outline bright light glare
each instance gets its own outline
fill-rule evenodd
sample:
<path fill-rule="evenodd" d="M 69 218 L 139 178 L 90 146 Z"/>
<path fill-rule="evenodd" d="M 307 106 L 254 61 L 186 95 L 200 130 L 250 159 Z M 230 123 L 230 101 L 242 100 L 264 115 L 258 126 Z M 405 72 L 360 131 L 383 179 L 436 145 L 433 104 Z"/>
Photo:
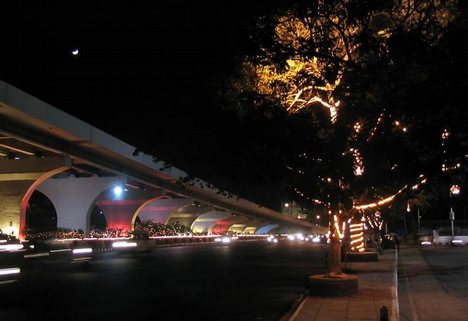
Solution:
<path fill-rule="evenodd" d="M 318 237 L 314 237 L 312 240 L 313 243 L 319 243 L 320 241 L 320 237 L 316 236 Z"/>
<path fill-rule="evenodd" d="M 295 236 L 293 235 L 289 235 L 287 236 L 288 240 L 292 240 L 291 241 L 295 240 Z"/>
<path fill-rule="evenodd" d="M 218 237 L 217 237 L 213 240 L 216 242 L 222 242 L 222 238 Z"/>
<path fill-rule="evenodd" d="M 114 194 L 114 195 L 119 196 L 123 193 L 123 188 L 120 186 L 115 186 L 113 190 Z"/>
<path fill-rule="evenodd" d="M 93 252 L 92 248 L 75 248 L 77 249 L 73 249 L 73 254 L 91 253 Z"/>
<path fill-rule="evenodd" d="M 0 245 L 0 250 L 13 251 L 23 249 L 24 246 L 21 244 L 3 244 L 5 245 Z"/>
<path fill-rule="evenodd" d="M 462 245 L 463 244 L 463 240 L 452 240 L 452 243 L 455 244 L 461 244 Z"/>
<path fill-rule="evenodd" d="M 304 238 L 303 234 L 299 233 L 295 235 L 295 239 L 296 238 L 299 240 L 303 241 L 304 239 Z"/>
<path fill-rule="evenodd" d="M 5 269 L 0 269 L 0 275 L 4 275 L 19 274 L 21 272 L 20 268 L 7 268 Z"/>
<path fill-rule="evenodd" d="M 452 188 L 451 186 L 450 190 L 453 195 L 457 195 L 460 194 L 460 189 L 459 185 L 452 185 Z"/>
<path fill-rule="evenodd" d="M 230 243 L 231 242 L 231 238 L 227 237 L 223 237 L 222 239 L 222 243 Z"/>
<path fill-rule="evenodd" d="M 432 243 L 428 241 L 425 241 L 421 242 L 421 245 L 431 245 Z"/>
<path fill-rule="evenodd" d="M 118 241 L 119 242 L 114 242 L 112 245 L 113 248 L 123 248 L 136 247 L 137 245 L 137 243 L 136 242 Z"/>

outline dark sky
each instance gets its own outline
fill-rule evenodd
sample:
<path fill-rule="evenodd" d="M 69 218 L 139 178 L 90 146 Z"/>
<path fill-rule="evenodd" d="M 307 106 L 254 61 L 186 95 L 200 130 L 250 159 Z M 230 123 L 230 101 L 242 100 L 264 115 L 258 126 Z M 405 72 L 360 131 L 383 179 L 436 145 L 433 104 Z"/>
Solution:
<path fill-rule="evenodd" d="M 258 170 L 251 169 L 250 163 L 263 164 L 264 160 L 250 151 L 266 136 L 273 139 L 261 126 L 254 124 L 248 128 L 239 124 L 233 115 L 228 115 L 213 103 L 215 89 L 220 77 L 231 74 L 235 64 L 247 48 L 250 24 L 256 15 L 269 8 L 270 1 L 233 0 L 203 1 L 56 1 L 12 1 L 2 4 L 0 66 L 0 78 L 62 110 L 71 114 L 137 147 L 151 135 L 153 154 L 178 167 L 219 186 L 230 181 L 229 191 L 241 195 L 246 185 L 267 184 L 272 172 L 265 164 Z M 71 52 L 76 48 L 80 53 L 75 57 Z M 260 191 L 261 196 L 270 194 Z"/>
<path fill-rule="evenodd" d="M 173 108 L 180 108 L 179 116 L 186 110 L 192 110 L 209 103 L 211 96 L 211 82 L 218 74 L 229 74 L 235 60 L 241 53 L 246 38 L 244 21 L 259 11 L 246 0 L 209 2 L 197 1 L 51 1 L 12 1 L 2 9 L 2 41 L 0 78 L 84 120 L 111 127 L 111 118 L 128 113 L 151 110 L 151 115 L 158 116 Z M 76 47 L 80 52 L 76 57 L 70 53 Z M 105 120 L 98 117 L 97 112 L 105 113 Z"/>

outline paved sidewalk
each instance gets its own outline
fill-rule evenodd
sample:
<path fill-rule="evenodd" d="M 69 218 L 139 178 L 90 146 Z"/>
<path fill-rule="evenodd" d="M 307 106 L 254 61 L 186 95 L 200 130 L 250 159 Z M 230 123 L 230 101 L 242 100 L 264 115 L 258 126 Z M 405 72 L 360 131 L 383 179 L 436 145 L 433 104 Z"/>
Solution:
<path fill-rule="evenodd" d="M 308 296 L 301 302 L 293 314 L 286 320 L 291 321 L 380 321 L 380 310 L 383 306 L 387 307 L 390 321 L 398 321 L 398 306 L 396 293 L 397 279 L 396 271 L 397 261 L 395 250 L 385 250 L 384 254 L 379 256 L 379 261 L 375 262 L 357 262 L 347 263 L 347 268 L 353 273 L 357 274 L 359 279 L 359 290 L 358 294 L 350 296 L 332 298 Z"/>

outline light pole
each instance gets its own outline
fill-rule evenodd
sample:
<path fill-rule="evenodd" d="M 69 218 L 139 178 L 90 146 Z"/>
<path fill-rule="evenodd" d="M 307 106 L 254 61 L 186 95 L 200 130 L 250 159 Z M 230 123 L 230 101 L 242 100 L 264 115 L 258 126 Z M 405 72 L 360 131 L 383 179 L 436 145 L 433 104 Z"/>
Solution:
<path fill-rule="evenodd" d="M 453 195 L 459 195 L 460 193 L 460 189 L 459 185 L 455 185 L 452 185 L 450 189 L 450 211 L 449 215 L 451 223 L 451 228 L 452 240 L 454 237 L 454 227 L 455 213 L 452 206 L 452 202 L 451 199 Z"/>
<path fill-rule="evenodd" d="M 284 206 L 286 209 L 286 211 L 288 216 L 292 216 L 292 207 L 293 203 L 286 202 L 285 204 L 284 202 Z"/>
<path fill-rule="evenodd" d="M 420 235 L 420 220 L 421 216 L 420 215 L 420 210 L 418 206 L 417 208 L 417 217 L 418 231 L 418 235 Z"/>
<path fill-rule="evenodd" d="M 419 236 L 421 231 L 420 224 L 420 218 L 421 218 L 420 214 L 420 210 L 418 206 L 416 206 L 417 212 L 417 233 Z M 408 202 L 407 205 L 407 212 L 410 213 L 411 211 L 410 202 Z"/>
<path fill-rule="evenodd" d="M 455 214 L 452 207 L 450 209 L 450 214 L 449 212 L 451 224 L 451 230 L 452 240 L 454 237 L 454 226 Z"/>
<path fill-rule="evenodd" d="M 405 236 L 407 233 L 407 220 L 406 215 L 408 214 L 404 213 L 403 218 L 404 216 L 404 226 Z M 409 201 L 408 200 L 406 211 L 408 213 L 410 213 L 411 210 Z"/>

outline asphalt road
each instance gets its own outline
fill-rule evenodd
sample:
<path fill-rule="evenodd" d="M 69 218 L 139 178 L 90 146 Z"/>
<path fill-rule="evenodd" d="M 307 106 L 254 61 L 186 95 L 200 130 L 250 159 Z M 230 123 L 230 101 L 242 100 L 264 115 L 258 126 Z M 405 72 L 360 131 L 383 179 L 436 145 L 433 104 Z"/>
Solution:
<path fill-rule="evenodd" d="M 245 321 L 256 320 L 269 321 L 278 320 L 290 307 L 305 288 L 305 281 L 308 275 L 324 272 L 324 246 L 309 244 L 296 245 L 272 244 L 265 242 L 241 242 L 228 245 L 203 245 L 155 249 L 151 252 L 139 253 L 130 252 L 122 253 L 113 252 L 96 255 L 88 269 L 72 268 L 62 264 L 38 262 L 25 267 L 22 279 L 14 284 L 0 286 L 0 320 L 141 320 L 160 320 Z"/>
<path fill-rule="evenodd" d="M 398 289 L 400 321 L 468 321 L 468 247 L 459 247 L 445 246 L 443 247 L 434 247 L 420 248 L 414 247 L 402 248 L 399 255 L 399 276 Z"/>
<path fill-rule="evenodd" d="M 424 258 L 431 268 L 435 276 L 445 291 L 455 296 L 462 298 L 468 298 L 468 247 L 461 247 L 428 248 L 421 249 Z"/>

